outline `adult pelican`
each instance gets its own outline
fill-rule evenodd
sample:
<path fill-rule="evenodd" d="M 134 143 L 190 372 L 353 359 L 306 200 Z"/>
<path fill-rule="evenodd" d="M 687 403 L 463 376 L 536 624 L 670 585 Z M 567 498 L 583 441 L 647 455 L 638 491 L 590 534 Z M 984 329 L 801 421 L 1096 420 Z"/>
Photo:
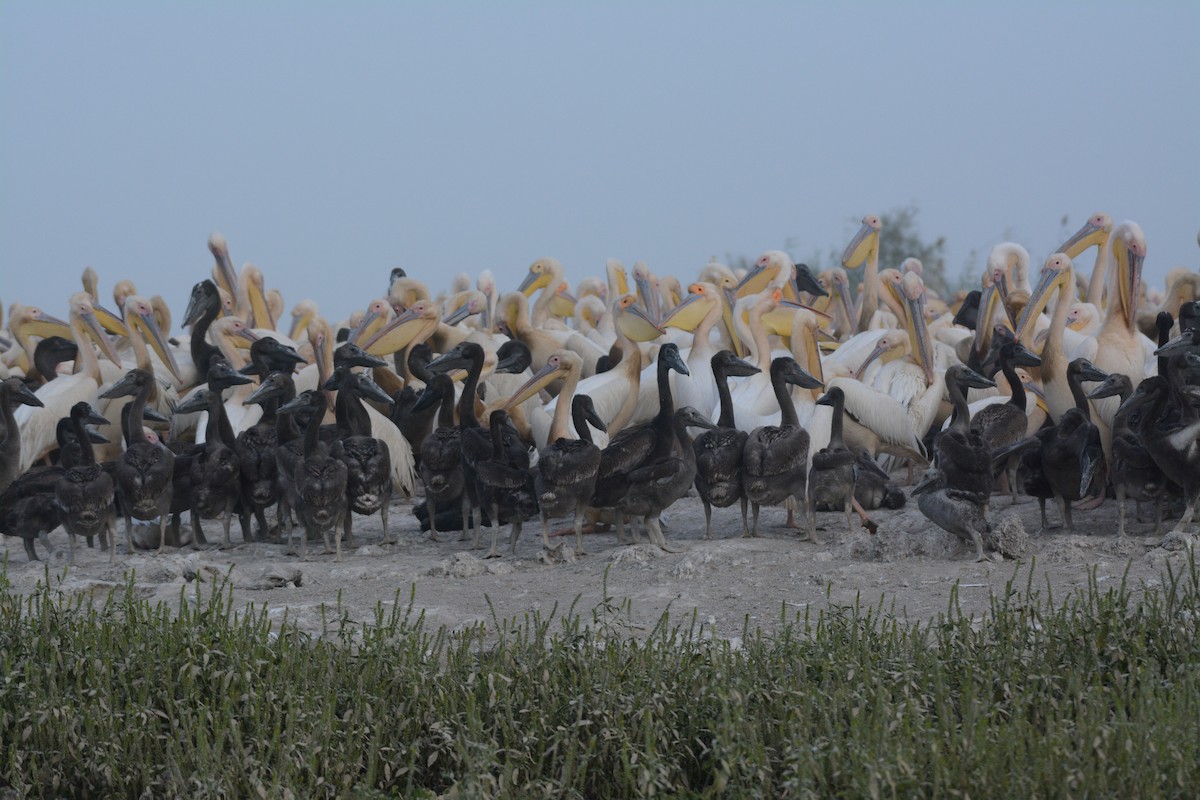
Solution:
<path fill-rule="evenodd" d="M 1086 302 L 1098 309 L 1103 307 L 1108 273 L 1112 253 L 1108 245 L 1113 228 L 1113 220 L 1107 213 L 1099 212 L 1090 217 L 1082 227 L 1058 248 L 1058 252 L 1066 253 L 1073 261 L 1094 244 L 1097 248 L 1096 258 L 1086 295 Z"/>
<path fill-rule="evenodd" d="M 642 368 L 641 350 L 637 343 L 655 341 L 664 332 L 638 303 L 635 294 L 625 294 L 614 302 L 615 329 L 618 335 L 617 342 L 622 354 L 620 362 L 613 368 L 603 373 L 590 376 L 580 382 L 577 392 L 591 396 L 598 417 L 606 424 L 609 437 L 613 436 L 632 421 L 637 408 Z M 546 406 L 547 413 L 554 414 L 557 407 L 558 398 Z"/>
<path fill-rule="evenodd" d="M 879 266 L 879 243 L 881 228 L 881 219 L 876 215 L 870 214 L 863 217 L 861 226 L 843 253 L 841 261 L 844 268 L 853 269 L 866 264 L 862 284 L 863 290 L 862 303 L 855 331 L 861 332 L 868 329 L 878 307 L 877 282 Z"/>
<path fill-rule="evenodd" d="M 1111 238 L 1110 247 L 1116 270 L 1113 280 L 1113 294 L 1108 305 L 1106 318 L 1096 339 L 1096 351 L 1092 361 L 1096 368 L 1107 374 L 1118 373 L 1129 377 L 1135 390 L 1145 374 L 1146 354 L 1136 322 L 1136 313 L 1141 281 L 1142 266 L 1146 255 L 1146 242 L 1140 226 L 1131 221 L 1124 221 L 1115 228 Z M 1112 422 L 1120 403 L 1119 398 L 1109 397 L 1092 402 L 1106 458 L 1111 462 L 1112 446 Z"/>
<path fill-rule="evenodd" d="M 71 407 L 78 402 L 94 403 L 104 378 L 93 342 L 111 362 L 118 366 L 113 375 L 118 375 L 121 359 L 99 323 L 90 295 L 82 291 L 71 295 L 69 322 L 72 336 L 78 347 L 78 358 L 75 365 L 76 372 L 72 375 L 60 377 L 43 385 L 35 394 L 44 407 L 23 406 L 15 411 L 15 419 L 21 433 L 21 472 L 25 471 L 48 451 L 56 443 L 55 430 L 59 419 L 69 415 Z"/>

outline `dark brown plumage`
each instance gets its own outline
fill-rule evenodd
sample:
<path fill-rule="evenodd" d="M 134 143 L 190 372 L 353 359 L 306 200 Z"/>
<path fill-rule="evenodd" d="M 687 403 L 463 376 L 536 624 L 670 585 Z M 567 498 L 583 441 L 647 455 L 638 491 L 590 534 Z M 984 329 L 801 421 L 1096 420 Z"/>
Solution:
<path fill-rule="evenodd" d="M 736 502 L 740 503 L 744 537 L 748 535 L 748 502 L 743 489 L 741 476 L 742 456 L 748 433 L 736 428 L 728 378 L 758 374 L 759 369 L 737 357 L 732 351 L 722 350 L 712 357 L 711 364 L 719 395 L 720 414 L 716 429 L 703 432 L 693 441 L 696 463 L 695 487 L 704 505 L 706 520 L 706 539 L 712 539 L 712 507 L 727 508 Z"/>
<path fill-rule="evenodd" d="M 822 383 L 801 368 L 794 358 L 783 356 L 773 360 L 771 366 L 771 380 L 774 392 L 781 411 L 781 424 L 777 426 L 761 426 L 750 433 L 743 449 L 742 482 L 752 509 L 753 521 L 751 536 L 759 536 L 759 515 L 761 506 L 779 504 L 790 496 L 802 501 L 806 498 L 808 462 L 809 434 L 799 423 L 795 407 L 789 395 L 788 384 L 808 389 L 822 387 Z"/>
<path fill-rule="evenodd" d="M 70 561 L 75 562 L 74 536 L 84 536 L 90 542 L 93 536 L 100 535 L 101 546 L 108 549 L 110 563 L 115 562 L 115 519 L 116 511 L 114 503 L 115 486 L 111 477 L 95 460 L 87 424 L 107 425 L 107 420 L 84 401 L 73 405 L 69 418 L 79 444 L 79 462 L 65 469 L 54 487 L 54 496 L 63 526 L 68 534 Z"/>
<path fill-rule="evenodd" d="M 560 438 L 540 450 L 535 479 L 535 486 L 543 527 L 543 545 L 549 550 L 549 518 L 569 514 L 573 517 L 577 554 L 585 553 L 582 537 L 583 513 L 594 492 L 601 455 L 600 449 L 592 441 L 588 426 L 589 422 L 599 430 L 606 430 L 606 426 L 596 413 L 590 396 L 581 394 L 571 398 L 571 415 L 578 439 Z"/>
<path fill-rule="evenodd" d="M 281 416 L 306 409 L 311 413 L 303 437 L 303 458 L 296 466 L 289 492 L 291 505 L 306 532 L 301 538 L 300 556 L 307 556 L 307 539 L 320 533 L 324 541 L 326 553 L 334 552 L 336 560 L 341 561 L 342 526 L 347 509 L 346 487 L 347 483 L 347 469 L 344 463 L 331 455 L 327 446 L 320 442 L 320 426 L 327 404 L 324 391 L 310 390 L 302 393 L 279 409 Z M 331 549 L 329 535 L 331 530 L 335 531 L 336 549 Z"/>
<path fill-rule="evenodd" d="M 126 440 L 126 449 L 114 463 L 113 477 L 125 522 L 128 550 L 133 551 L 132 519 L 146 520 L 159 519 L 160 537 L 159 552 L 165 549 L 167 527 L 172 500 L 172 489 L 175 454 L 159 442 L 149 442 L 141 435 L 144 425 L 144 408 L 153 388 L 154 376 L 149 372 L 135 368 L 99 397 L 106 399 L 134 395 L 130 405 L 128 429 L 123 432 Z"/>

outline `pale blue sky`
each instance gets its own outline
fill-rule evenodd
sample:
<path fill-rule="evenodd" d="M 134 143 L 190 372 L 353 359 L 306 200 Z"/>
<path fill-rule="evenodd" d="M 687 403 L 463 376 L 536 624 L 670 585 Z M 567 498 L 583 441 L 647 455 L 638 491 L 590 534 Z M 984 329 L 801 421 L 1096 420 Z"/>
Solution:
<path fill-rule="evenodd" d="M 206 238 L 215 229 L 227 235 L 235 263 L 256 262 L 291 303 L 310 295 L 334 319 L 380 295 L 393 265 L 440 285 L 456 272 L 490 268 L 510 287 L 539 255 L 560 257 L 572 279 L 601 272 L 605 256 L 644 260 L 656 271 L 691 277 L 711 254 L 754 254 L 792 242 L 800 255 L 844 245 L 862 215 L 916 202 L 923 234 L 946 236 L 950 272 L 1008 235 L 1028 246 L 1037 265 L 1061 239 L 1064 213 L 1074 229 L 1096 210 L 1140 222 L 1148 239 L 1146 277 L 1159 282 L 1171 266 L 1200 267 L 1200 55 L 1200 3 L 1117 4 L 831 3 L 480 4 L 64 3 L 0 1 L 0 301 L 35 303 L 60 313 L 84 266 L 97 268 L 106 294 L 119 277 L 132 277 L 144 293 L 161 293 L 180 311 L 190 285 L 210 272 Z"/>

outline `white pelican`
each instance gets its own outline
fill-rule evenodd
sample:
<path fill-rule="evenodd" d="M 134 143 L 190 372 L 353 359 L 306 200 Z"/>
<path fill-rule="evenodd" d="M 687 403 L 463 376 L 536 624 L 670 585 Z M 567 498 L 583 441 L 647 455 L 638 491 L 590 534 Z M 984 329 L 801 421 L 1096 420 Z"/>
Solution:
<path fill-rule="evenodd" d="M 21 436 L 21 472 L 25 471 L 56 444 L 55 431 L 59 419 L 68 415 L 72 406 L 80 401 L 95 404 L 100 387 L 104 380 L 93 342 L 117 368 L 113 370 L 113 378 L 117 376 L 121 359 L 98 321 L 90 295 L 82 291 L 71 295 L 69 322 L 72 336 L 78 347 L 78 355 L 74 374 L 60 377 L 47 383 L 37 390 L 36 395 L 43 407 L 22 406 L 15 413 Z"/>
<path fill-rule="evenodd" d="M 590 376 L 580 382 L 577 391 L 590 396 L 598 416 L 606 425 L 610 438 L 632 421 L 638 402 L 642 361 L 641 350 L 637 343 L 654 341 L 662 335 L 663 331 L 640 305 L 634 294 L 625 294 L 614 302 L 614 314 L 617 342 L 623 356 L 618 364 L 606 372 Z M 557 407 L 558 397 L 545 407 L 548 413 L 553 414 Z"/>
<path fill-rule="evenodd" d="M 1118 373 L 1129 377 L 1135 390 L 1145 375 L 1146 365 L 1146 353 L 1136 323 L 1136 315 L 1142 268 L 1146 253 L 1145 237 L 1139 225 L 1131 221 L 1124 221 L 1115 228 L 1111 237 L 1110 246 L 1116 267 L 1106 318 L 1096 338 L 1097 348 L 1092 363 L 1107 374 Z M 1116 396 L 1092 402 L 1106 457 L 1111 461 L 1112 420 L 1121 401 Z"/>
<path fill-rule="evenodd" d="M 1066 254 L 1074 261 L 1091 246 L 1095 245 L 1097 249 L 1096 259 L 1086 293 L 1086 302 L 1098 309 L 1103 307 L 1105 301 L 1108 279 L 1107 275 L 1111 259 L 1111 251 L 1107 245 L 1113 228 L 1113 220 L 1107 213 L 1099 212 L 1090 217 L 1085 225 L 1056 250 Z"/>
<path fill-rule="evenodd" d="M 843 268 L 853 269 L 865 264 L 865 271 L 862 283 L 862 306 L 859 312 L 856 328 L 857 332 L 867 330 L 878 306 L 877 282 L 879 263 L 879 240 L 881 228 L 881 219 L 876 215 L 871 214 L 864 217 L 860 228 L 844 251 L 841 259 Z"/>

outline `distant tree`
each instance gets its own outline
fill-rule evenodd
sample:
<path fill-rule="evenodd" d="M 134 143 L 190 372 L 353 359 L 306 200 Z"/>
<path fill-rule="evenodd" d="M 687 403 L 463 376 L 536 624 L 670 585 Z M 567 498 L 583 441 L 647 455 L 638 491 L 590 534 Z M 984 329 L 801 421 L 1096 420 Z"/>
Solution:
<path fill-rule="evenodd" d="M 946 239 L 941 235 L 931 242 L 922 240 L 917 222 L 919 211 L 914 203 L 880 214 L 881 223 L 879 261 L 881 268 L 898 267 L 905 258 L 914 257 L 921 261 L 923 269 L 922 276 L 927 287 L 942 297 L 948 297 L 952 291 L 947 278 L 944 252 Z"/>

